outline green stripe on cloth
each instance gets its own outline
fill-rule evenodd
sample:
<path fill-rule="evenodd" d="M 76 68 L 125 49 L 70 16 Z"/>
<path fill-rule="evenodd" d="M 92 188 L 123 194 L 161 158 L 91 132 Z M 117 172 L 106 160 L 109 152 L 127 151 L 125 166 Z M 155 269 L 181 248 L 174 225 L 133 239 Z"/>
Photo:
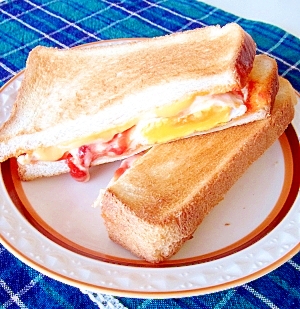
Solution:
<path fill-rule="evenodd" d="M 80 1 L 57 1 L 14 1 L 0 5 L 1 19 L 0 27 L 1 41 L 0 46 L 3 57 L 2 69 L 0 73 L 1 85 L 15 73 L 24 68 L 28 53 L 31 49 L 37 45 L 64 47 L 70 47 L 93 41 L 129 37 L 151 37 L 203 26 L 218 24 L 223 25 L 229 22 L 237 22 L 251 34 L 257 43 L 258 47 L 258 52 L 270 54 L 277 59 L 279 66 L 279 72 L 288 78 L 297 90 L 300 86 L 298 77 L 299 71 L 299 40 L 276 27 L 262 23 L 252 22 L 227 13 L 197 1 L 125 1 L 121 2 L 115 1 L 89 1 L 84 4 Z"/>

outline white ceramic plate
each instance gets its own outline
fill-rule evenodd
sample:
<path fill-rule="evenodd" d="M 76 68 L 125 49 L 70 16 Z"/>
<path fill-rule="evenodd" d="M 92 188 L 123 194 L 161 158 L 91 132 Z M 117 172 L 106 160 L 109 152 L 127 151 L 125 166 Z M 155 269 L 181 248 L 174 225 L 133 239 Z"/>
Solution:
<path fill-rule="evenodd" d="M 100 209 L 91 207 L 100 190 L 107 185 L 119 163 L 106 164 L 93 169 L 90 182 L 84 184 L 75 182 L 69 175 L 65 175 L 23 183 L 18 180 L 15 160 L 9 160 L 1 164 L 0 195 L 1 218 L 1 242 L 15 255 L 24 262 L 43 273 L 60 281 L 82 288 L 109 294 L 136 297 L 148 297 L 152 298 L 189 296 L 218 291 L 244 283 L 259 277 L 279 266 L 300 250 L 300 231 L 299 161 L 300 104 L 297 104 L 295 120 L 279 140 L 258 160 L 249 169 L 227 194 L 225 199 L 209 214 L 196 232 L 193 239 L 188 241 L 178 253 L 168 261 L 155 266 L 138 259 L 122 248 L 109 240 L 100 215 Z M 0 89 L 0 121 L 4 121 L 8 116 L 23 76 L 23 71 Z"/>

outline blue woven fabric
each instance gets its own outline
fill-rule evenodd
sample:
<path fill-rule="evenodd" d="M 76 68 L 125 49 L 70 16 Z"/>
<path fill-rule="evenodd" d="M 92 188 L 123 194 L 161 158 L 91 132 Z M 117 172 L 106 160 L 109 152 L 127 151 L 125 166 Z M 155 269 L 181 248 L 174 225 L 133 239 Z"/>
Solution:
<path fill-rule="evenodd" d="M 257 44 L 259 53 L 269 54 L 277 60 L 280 74 L 288 78 L 295 88 L 300 92 L 300 40 L 278 28 L 267 24 L 246 20 L 197 1 L 181 0 L 157 0 L 129 1 L 105 0 L 101 1 L 57 0 L 15 0 L 0 2 L 0 87 L 18 72 L 24 68 L 28 53 L 34 47 L 38 45 L 69 47 L 100 40 L 130 37 L 152 37 L 214 24 L 224 25 L 229 22 L 237 22 L 252 35 Z M 289 261 L 268 275 L 239 287 L 207 295 L 186 298 L 157 300 L 149 299 L 115 298 L 119 303 L 119 308 L 123 308 L 122 304 L 129 308 L 215 308 L 300 308 L 300 252 Z M 4 248 L 0 245 L 0 300 L 1 308 L 93 308 L 97 307 L 110 308 L 108 303 L 96 301 L 78 289 L 53 280 L 22 263 Z"/>
<path fill-rule="evenodd" d="M 16 258 L 1 245 L 0 246 L 0 302 L 1 308 L 84 308 L 97 308 L 96 304 L 92 302 L 88 296 L 82 293 L 77 289 L 68 285 L 63 284 L 40 273 L 26 265 Z"/>
<path fill-rule="evenodd" d="M 129 308 L 145 309 L 164 308 L 186 308 L 197 309 L 195 308 L 208 309 L 235 308 L 237 309 L 278 308 L 283 309 L 300 308 L 300 278 L 299 274 L 300 268 L 300 253 L 291 260 L 269 274 L 252 282 L 245 284 L 239 287 L 216 293 L 195 297 L 189 297 L 177 299 L 157 300 L 120 298 L 120 301 Z"/>

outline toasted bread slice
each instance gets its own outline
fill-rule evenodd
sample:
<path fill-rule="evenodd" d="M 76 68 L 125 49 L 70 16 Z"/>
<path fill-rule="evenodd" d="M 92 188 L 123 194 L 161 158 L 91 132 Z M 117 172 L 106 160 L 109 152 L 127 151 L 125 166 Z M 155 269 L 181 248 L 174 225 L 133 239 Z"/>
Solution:
<path fill-rule="evenodd" d="M 236 125 L 240 125 L 246 122 L 249 122 L 264 118 L 270 113 L 270 109 L 272 105 L 278 89 L 278 76 L 277 65 L 275 60 L 265 55 L 257 55 L 253 63 L 253 67 L 248 77 L 248 99 L 246 103 L 249 111 L 249 114 L 239 117 L 227 124 L 224 124 L 204 133 L 208 133 L 224 129 Z M 50 162 L 37 162 L 33 164 L 19 164 L 19 175 L 22 180 L 30 180 L 44 176 L 51 176 L 61 174 L 69 171 L 67 164 L 60 161 Z M 105 157 L 98 160 L 97 164 L 113 161 L 116 158 L 109 158 Z M 141 147 L 131 154 L 134 154 L 144 150 L 149 147 Z M 119 159 L 127 158 L 128 154 L 119 156 Z M 253 109 L 254 113 L 251 113 L 251 109 Z"/>
<path fill-rule="evenodd" d="M 108 140 L 117 133 L 122 132 L 135 125 L 137 121 L 159 111 L 163 114 L 169 114 L 175 104 L 179 105 L 195 92 L 198 96 L 238 91 L 247 84 L 248 76 L 252 68 L 256 45 L 250 36 L 237 24 L 232 23 L 223 27 L 213 26 L 155 38 L 132 42 L 88 48 L 59 50 L 54 48 L 38 47 L 32 50 L 28 58 L 24 78 L 11 116 L 0 131 L 0 161 L 26 153 L 31 154 L 37 150 L 66 151 L 96 140 Z M 151 146 L 145 142 L 138 142 L 123 154 L 124 158 Z M 122 155 L 113 158 L 109 156 L 98 160 L 95 165 L 122 158 Z M 49 161 L 56 161 L 52 157 Z"/>
<path fill-rule="evenodd" d="M 100 194 L 96 204 L 101 204 L 102 216 L 110 238 L 136 255 L 152 263 L 157 263 L 169 258 L 178 251 L 186 240 L 190 239 L 193 234 L 206 215 L 221 201 L 228 190 L 253 162 L 261 156 L 265 151 L 284 131 L 293 118 L 296 96 L 293 88 L 287 80 L 280 78 L 280 87 L 270 117 L 266 119 L 201 136 L 193 137 L 153 147 L 143 156 L 134 163 L 132 168 L 128 170 L 116 180 L 112 182 L 106 190 Z"/>

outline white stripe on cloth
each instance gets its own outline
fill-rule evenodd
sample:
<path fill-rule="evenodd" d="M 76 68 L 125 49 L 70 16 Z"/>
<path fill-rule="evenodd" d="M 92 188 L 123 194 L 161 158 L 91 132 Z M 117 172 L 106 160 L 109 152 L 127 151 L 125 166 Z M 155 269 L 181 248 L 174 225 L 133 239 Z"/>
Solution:
<path fill-rule="evenodd" d="M 245 289 L 250 292 L 264 303 L 268 306 L 273 309 L 281 309 L 278 307 L 271 301 L 260 293 L 258 292 L 247 284 L 243 285 L 242 287 Z"/>
<path fill-rule="evenodd" d="M 181 31 L 185 29 L 193 23 L 198 24 L 201 26 L 207 26 L 207 24 L 202 21 L 209 17 L 220 9 L 216 8 L 218 7 L 215 7 L 207 14 L 203 16 L 202 16 L 200 20 L 191 18 L 187 16 L 183 15 L 168 8 L 164 7 L 158 4 L 165 2 L 166 1 L 161 1 L 157 3 L 153 3 L 147 0 L 144 0 L 145 3 L 151 4 L 156 7 L 160 9 L 168 12 L 178 17 L 185 19 L 189 22 L 177 31 Z M 240 19 L 241 21 L 241 17 L 239 17 L 234 21 L 232 21 L 237 23 Z"/>
<path fill-rule="evenodd" d="M 30 29 L 38 33 L 44 37 L 54 42 L 60 46 L 66 48 L 67 48 L 67 46 L 51 37 L 47 34 L 39 30 L 25 22 L 13 15 L 5 11 L 0 7 L 0 12 L 7 16 L 8 16 L 12 19 L 15 20 L 23 25 L 29 29 Z"/>
<path fill-rule="evenodd" d="M 268 55 L 270 53 L 284 42 L 288 35 L 288 33 L 285 33 L 280 39 L 277 43 L 278 44 L 276 44 L 267 51 Z"/>
<path fill-rule="evenodd" d="M 2 55 L 3 59 L 4 58 L 10 55 L 26 48 L 31 45 L 35 44 L 41 40 L 41 38 L 39 38 L 21 46 Z M 109 9 L 116 4 L 112 4 L 108 2 L 106 3 L 111 4 L 104 9 L 97 11 L 92 14 L 81 19 L 76 21 L 76 23 L 80 23 L 81 22 L 89 19 L 96 15 L 100 14 Z M 131 15 L 129 15 L 124 18 L 116 21 L 112 23 L 106 27 L 99 29 L 96 33 L 95 31 L 96 34 L 108 29 L 125 20 L 131 18 Z M 68 28 L 73 25 L 75 24 L 73 23 L 69 23 L 69 24 L 49 34 L 47 37 L 50 38 L 50 36 L 62 31 Z M 70 47 L 74 46 L 85 40 L 90 37 L 90 33 L 86 31 L 82 31 L 87 34 L 89 34 L 88 35 L 75 42 L 69 46 Z M 8 72 L 12 75 L 15 75 L 16 73 L 4 64 L 0 65 Z M 14 16 L 10 14 L 6 14 L 12 19 L 14 19 L 18 20 L 18 16 Z M 149 6 L 138 11 L 138 13 L 139 13 L 151 7 Z M 50 4 L 57 1 L 58 0 L 56 0 L 48 2 Z M 28 25 L 31 29 L 35 30 L 35 28 L 34 28 L 29 25 Z M 68 48 L 68 46 L 63 45 L 63 48 L 64 47 Z M 11 78 L 11 76 L 10 75 L 7 79 L 7 80 Z M 5 79 L 0 81 L 5 82 Z M 0 9 L 0 13 L 1 11 L 6 12 Z M 47 10 L 45 10 L 46 12 L 47 14 Z M 99 39 L 98 36 L 97 39 Z"/>
<path fill-rule="evenodd" d="M 123 306 L 119 301 L 112 296 L 104 294 L 97 293 L 93 293 L 93 292 L 81 289 L 79 290 L 84 294 L 88 295 L 91 301 L 92 301 L 101 309 L 127 309 L 127 307 Z"/>
<path fill-rule="evenodd" d="M 0 286 L 9 294 L 10 298 L 9 300 L 5 302 L 2 306 L 3 308 L 7 308 L 14 303 L 20 307 L 20 308 L 25 309 L 28 307 L 21 301 L 20 297 L 23 295 L 39 282 L 43 277 L 42 273 L 41 275 L 40 273 L 38 276 L 33 279 L 22 289 L 17 293 L 15 294 L 6 283 L 6 282 L 1 279 L 0 282 Z"/>
<path fill-rule="evenodd" d="M 138 14 L 154 6 L 156 4 L 151 4 L 151 5 L 145 8 L 139 10 L 135 12 L 129 10 L 123 7 L 118 5 L 117 3 L 113 3 L 113 6 L 129 14 L 126 18 L 119 20 L 116 22 L 117 23 L 130 18 L 133 16 L 134 16 L 146 22 L 151 25 L 168 33 L 173 33 L 170 30 L 156 23 L 155 23 L 148 19 Z M 103 2 L 110 4 L 111 4 L 109 1 L 103 0 Z M 164 0 L 160 2 L 164 2 L 166 0 Z M 110 27 L 111 25 L 107 26 Z M 114 23 L 112 25 L 116 24 Z"/>
<path fill-rule="evenodd" d="M 268 51 L 264 51 L 258 48 L 257 49 L 258 51 L 271 57 L 279 62 L 280 62 L 289 67 L 282 75 L 282 76 L 286 75 L 289 71 L 293 70 L 293 69 L 300 72 L 300 68 L 297 67 L 297 66 L 300 62 L 300 60 L 298 61 L 293 65 L 287 62 L 281 58 L 272 54 L 268 53 Z"/>
<path fill-rule="evenodd" d="M 0 66 L 5 70 L 8 72 L 13 75 L 16 75 L 16 72 L 12 70 L 4 64 L 5 63 L 0 62 Z"/>
<path fill-rule="evenodd" d="M 153 23 L 150 21 L 146 19 L 137 14 L 140 13 L 152 7 L 152 5 L 139 10 L 136 12 L 132 12 L 121 7 L 115 4 L 111 4 L 111 6 L 113 6 L 124 11 L 131 15 L 129 15 L 124 18 L 118 20 L 109 24 L 109 25 L 98 30 L 96 33 L 99 33 L 103 31 L 107 30 L 112 27 L 120 23 L 129 19 L 133 16 L 139 17 L 143 20 L 147 22 L 153 26 L 153 25 L 158 28 L 163 29 L 163 30 L 169 32 L 169 33 L 173 32 L 169 30 L 159 26 L 158 24 Z M 83 41 L 88 38 L 88 36 L 83 38 L 79 41 Z M 104 1 L 103 2 L 109 3 L 111 2 Z M 74 45 L 70 45 L 70 47 L 72 46 Z M 79 42 L 78 40 L 77 43 Z"/>
<path fill-rule="evenodd" d="M 60 16 L 49 11 L 44 8 L 44 5 L 39 6 L 32 2 L 28 0 L 25 0 L 25 2 L 26 2 L 33 6 L 37 9 L 39 9 L 49 15 L 61 20 L 62 21 L 67 24 L 68 24 L 69 27 L 73 27 L 85 34 L 89 35 L 88 36 L 93 38 L 97 40 L 100 40 L 100 38 L 94 35 L 94 34 L 87 31 L 80 27 L 74 23 L 69 22 L 68 20 Z"/>
<path fill-rule="evenodd" d="M 295 64 L 290 66 L 286 71 L 282 73 L 282 76 L 284 76 L 288 74 L 291 70 L 295 70 L 300 71 L 300 69 L 296 66 L 300 65 L 300 60 L 298 60 Z"/>
<path fill-rule="evenodd" d="M 206 24 L 202 22 L 202 20 L 208 17 L 218 10 L 219 9 L 215 8 L 210 12 L 206 15 L 201 18 L 201 21 L 197 20 L 181 14 L 158 4 L 162 3 L 167 1 L 162 1 L 155 3 L 149 2 L 151 1 L 144 0 L 144 2 L 150 5 L 155 7 L 172 14 L 176 16 L 187 20 L 190 24 L 193 23 L 199 24 L 199 25 L 203 26 L 207 26 Z"/>
<path fill-rule="evenodd" d="M 293 266 L 296 270 L 300 271 L 300 265 L 296 263 L 292 260 L 289 260 L 288 263 Z"/>
<path fill-rule="evenodd" d="M 21 46 L 2 55 L 3 58 L 8 56 L 16 52 L 24 49 L 31 45 L 32 45 L 40 41 L 42 39 L 40 38 L 39 38 Z M 98 14 L 100 14 L 109 9 L 112 6 L 108 6 L 107 8 L 97 11 L 92 14 L 81 19 L 76 21 L 76 23 L 79 23 L 88 19 L 89 19 Z M 48 35 L 51 36 L 62 31 L 67 29 L 70 27 L 75 25 L 75 23 L 70 23 L 66 25 L 66 26 L 56 30 Z M 83 40 L 81 39 L 79 40 L 78 40 L 69 47 L 76 45 Z M 57 1 L 57 0 L 49 2 L 49 4 L 50 4 Z M 85 39 L 90 37 L 91 36 L 86 36 Z"/>
<path fill-rule="evenodd" d="M 18 18 L 23 16 L 24 15 L 25 15 L 32 12 L 33 11 L 37 9 L 35 7 L 31 8 L 33 9 L 27 10 L 19 14 L 15 15 L 14 16 Z M 11 18 L 7 19 L 4 19 L 4 20 L 0 22 L 0 25 L 5 24 L 7 22 L 11 21 Z M 46 6 L 50 4 L 58 1 L 59 0 L 54 0 L 43 4 L 43 6 Z M 1 0 L 0 1 L 1 3 Z"/>
<path fill-rule="evenodd" d="M 78 40 L 69 46 L 71 47 L 76 45 L 82 41 L 92 36 L 89 32 L 85 31 L 79 27 L 76 27 L 74 23 L 68 23 L 66 26 L 56 30 L 48 35 L 49 37 L 66 29 L 72 26 L 85 33 L 89 35 L 87 36 L 82 39 Z M 22 50 L 32 45 L 33 45 L 41 40 L 41 38 L 37 39 L 29 42 L 28 43 L 21 46 L 2 55 L 3 58 Z M 0 62 L 0 66 L 6 70 L 7 72 L 11 74 L 11 75 L 6 77 L 6 78 L 1 80 L 2 82 L 6 82 L 8 80 L 19 72 L 15 72 L 8 67 L 4 64 Z M 92 14 L 81 19 L 76 21 L 76 23 L 79 23 L 88 19 L 89 19 L 98 14 L 100 14 L 109 9 L 112 5 L 110 5 L 104 9 L 97 11 Z M 47 3 L 42 6 L 44 6 L 48 4 L 51 4 L 58 1 L 59 0 L 55 0 Z M 7 20 L 15 19 L 15 17 L 18 17 L 24 14 L 19 14 L 19 15 L 11 17 L 12 18 Z M 99 40 L 101 39 L 96 36 L 93 36 L 93 37 L 98 39 Z M 49 11 L 45 10 L 46 14 Z M 25 12 L 28 13 L 29 11 Z M 98 31 L 99 32 L 102 30 Z"/>
<path fill-rule="evenodd" d="M 16 2 L 19 0 L 0 0 L 0 5 L 4 5 L 12 2 Z"/>

